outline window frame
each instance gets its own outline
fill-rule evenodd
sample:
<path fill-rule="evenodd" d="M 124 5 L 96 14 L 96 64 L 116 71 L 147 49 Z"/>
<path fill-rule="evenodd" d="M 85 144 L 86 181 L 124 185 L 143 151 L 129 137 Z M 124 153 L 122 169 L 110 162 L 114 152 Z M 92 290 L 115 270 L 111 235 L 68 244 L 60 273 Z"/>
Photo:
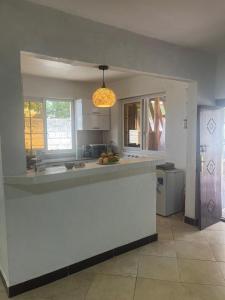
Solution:
<path fill-rule="evenodd" d="M 124 150 L 127 151 L 138 151 L 142 150 L 143 146 L 143 138 L 142 134 L 143 128 L 143 116 L 142 101 L 141 97 L 134 97 L 127 99 L 123 99 L 122 102 L 122 137 L 122 145 Z M 125 146 L 124 143 L 124 137 L 125 139 L 124 132 L 124 105 L 130 103 L 137 103 L 135 102 L 140 102 L 141 113 L 140 116 L 140 132 L 141 130 L 140 139 L 140 146 L 138 147 L 133 147 Z"/>
<path fill-rule="evenodd" d="M 32 151 L 42 151 L 46 154 L 52 155 L 63 154 L 68 154 L 75 153 L 76 146 L 76 142 L 75 135 L 76 134 L 75 129 L 75 110 L 74 99 L 68 98 L 63 98 L 43 97 L 30 97 L 26 96 L 25 98 L 24 96 L 24 102 L 29 102 L 27 101 L 35 102 L 39 102 L 43 103 L 43 109 L 44 129 L 44 148 L 40 149 L 36 149 Z M 47 131 L 47 123 L 46 104 L 47 100 L 58 101 L 67 101 L 71 103 L 71 131 L 72 145 L 72 149 L 56 150 L 48 150 Z"/>
<path fill-rule="evenodd" d="M 121 106 L 122 106 L 121 110 L 122 132 L 122 151 L 124 152 L 133 153 L 131 152 L 138 154 L 138 153 L 145 154 L 165 154 L 166 152 L 166 144 L 165 146 L 165 150 L 146 150 L 145 147 L 146 141 L 147 119 L 147 108 L 148 100 L 154 99 L 160 96 L 163 100 L 165 104 L 166 102 L 166 93 L 164 92 L 158 92 L 160 93 L 156 93 L 140 96 L 138 96 L 120 99 Z M 141 130 L 140 147 L 129 147 L 124 145 L 124 105 L 128 103 L 133 103 L 135 102 L 140 102 L 141 106 L 141 127 L 140 125 Z M 167 115 L 167 111 L 166 109 L 166 114 L 164 115 Z"/>

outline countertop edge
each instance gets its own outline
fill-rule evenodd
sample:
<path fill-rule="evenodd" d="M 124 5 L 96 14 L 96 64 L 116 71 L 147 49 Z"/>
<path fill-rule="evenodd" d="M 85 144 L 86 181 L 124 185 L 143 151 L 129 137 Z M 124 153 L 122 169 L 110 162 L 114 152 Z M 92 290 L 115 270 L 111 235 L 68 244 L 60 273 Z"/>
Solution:
<path fill-rule="evenodd" d="M 95 163 L 88 163 L 85 168 L 70 170 L 65 170 L 64 167 L 60 167 L 50 168 L 51 171 L 43 172 L 37 174 L 13 176 L 4 176 L 4 183 L 8 185 L 24 185 L 41 184 L 60 181 L 67 180 L 74 180 L 92 176 L 99 175 L 105 175 L 118 172 L 118 173 L 123 172 L 127 170 L 134 170 L 138 168 L 144 168 L 143 171 L 147 167 L 151 172 L 155 171 L 156 165 L 162 162 L 164 158 L 160 158 L 156 159 L 147 159 L 127 160 L 123 159 L 119 164 L 111 165 L 101 166 Z"/>

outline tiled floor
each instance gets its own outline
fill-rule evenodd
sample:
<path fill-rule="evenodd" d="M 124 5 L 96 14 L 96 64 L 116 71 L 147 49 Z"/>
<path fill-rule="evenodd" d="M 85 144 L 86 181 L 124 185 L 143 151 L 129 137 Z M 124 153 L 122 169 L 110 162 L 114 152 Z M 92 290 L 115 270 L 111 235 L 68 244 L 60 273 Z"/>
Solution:
<path fill-rule="evenodd" d="M 114 300 L 191 300 L 225 300 L 225 223 L 219 223 L 201 232 L 196 228 L 183 223 L 181 214 L 169 218 L 157 217 L 157 228 L 159 235 L 159 241 L 117 257 L 74 275 L 16 297 L 14 299 L 23 300 Z M 0 300 L 7 299 L 3 288 L 0 288 Z"/>

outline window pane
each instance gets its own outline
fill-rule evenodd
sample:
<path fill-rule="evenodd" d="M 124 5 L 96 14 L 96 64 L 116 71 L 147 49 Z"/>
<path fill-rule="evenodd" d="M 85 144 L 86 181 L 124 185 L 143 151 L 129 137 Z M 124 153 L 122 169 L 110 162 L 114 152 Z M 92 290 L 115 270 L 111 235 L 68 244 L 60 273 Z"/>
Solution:
<path fill-rule="evenodd" d="M 32 143 L 32 148 L 35 149 L 43 149 L 44 147 L 44 134 L 33 134 L 31 135 Z"/>
<path fill-rule="evenodd" d="M 25 117 L 24 121 L 25 123 L 25 133 L 30 133 L 30 118 Z"/>
<path fill-rule="evenodd" d="M 25 149 L 28 150 L 32 150 L 43 149 L 45 144 L 44 141 L 44 129 L 43 108 L 43 103 L 40 101 L 25 101 L 24 103 L 24 107 L 25 137 Z"/>
<path fill-rule="evenodd" d="M 140 147 L 141 125 L 141 106 L 140 102 L 134 102 L 132 103 L 128 103 L 124 104 L 124 146 L 127 147 Z"/>
<path fill-rule="evenodd" d="M 29 101 L 25 101 L 24 104 L 24 117 L 30 118 L 28 117 L 30 117 L 29 108 Z"/>
<path fill-rule="evenodd" d="M 43 149 L 44 147 L 44 135 L 42 134 L 25 134 L 25 149 L 29 150 L 34 149 L 32 150 Z"/>
<path fill-rule="evenodd" d="M 31 148 L 31 138 L 30 134 L 25 134 L 25 148 L 26 150 L 30 150 Z"/>
<path fill-rule="evenodd" d="M 32 118 L 31 121 L 31 129 L 32 133 L 40 133 L 44 134 L 44 124 L 43 119 L 37 118 Z"/>
<path fill-rule="evenodd" d="M 48 100 L 46 102 L 47 128 L 47 138 L 48 150 L 67 150 L 72 149 L 72 132 L 71 109 L 71 101 Z"/>
<path fill-rule="evenodd" d="M 152 99 L 148 99 L 147 104 L 147 127 L 145 140 L 146 142 L 145 149 L 148 150 L 161 150 L 161 151 L 165 150 L 165 127 L 166 123 L 165 112 L 165 107 L 163 99 L 160 97 L 159 97 Z"/>

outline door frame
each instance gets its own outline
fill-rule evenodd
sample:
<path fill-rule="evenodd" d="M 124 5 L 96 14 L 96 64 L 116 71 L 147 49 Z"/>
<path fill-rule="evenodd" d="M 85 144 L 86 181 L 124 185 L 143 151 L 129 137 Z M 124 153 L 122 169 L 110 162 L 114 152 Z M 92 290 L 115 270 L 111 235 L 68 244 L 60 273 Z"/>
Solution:
<path fill-rule="evenodd" d="M 223 108 L 224 108 L 225 111 L 225 99 L 216 99 L 216 101 L 215 101 L 217 106 Z M 225 222 L 225 216 L 224 218 L 222 214 L 221 221 Z M 222 181 L 224 179 L 222 175 Z M 224 148 L 225 150 L 225 147 Z"/>
<path fill-rule="evenodd" d="M 203 106 L 199 105 L 197 107 L 197 125 L 196 144 L 196 201 L 195 205 L 196 217 L 197 220 L 196 221 L 198 227 L 200 230 L 201 218 L 201 205 L 200 186 L 200 173 L 201 167 L 200 150 L 199 152 L 200 146 L 200 108 Z"/>

